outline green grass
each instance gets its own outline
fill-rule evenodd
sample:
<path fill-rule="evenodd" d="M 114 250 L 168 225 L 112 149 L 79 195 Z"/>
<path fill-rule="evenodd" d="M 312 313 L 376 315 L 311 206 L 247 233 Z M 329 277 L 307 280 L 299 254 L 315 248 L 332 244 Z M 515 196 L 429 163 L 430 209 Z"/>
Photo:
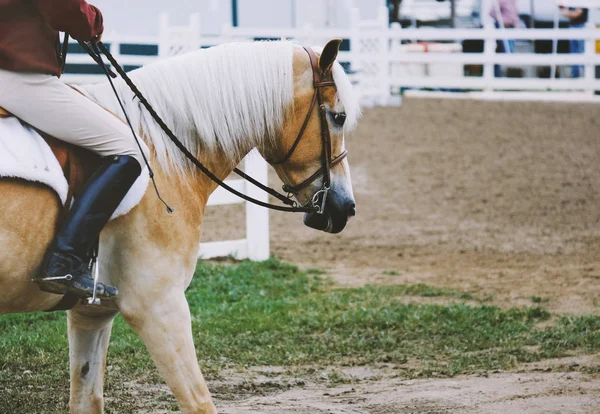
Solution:
<path fill-rule="evenodd" d="M 242 262 L 234 265 L 200 264 L 187 295 L 192 311 L 195 340 L 199 359 L 205 374 L 214 378 L 224 368 L 264 365 L 279 365 L 291 367 L 364 365 L 383 362 L 395 365 L 399 373 L 408 377 L 445 376 L 510 368 L 519 363 L 561 356 L 571 352 L 597 352 L 600 347 L 600 316 L 561 317 L 549 326 L 536 327 L 536 323 L 550 319 L 551 315 L 539 305 L 505 310 L 484 304 L 406 304 L 401 299 L 406 296 L 447 297 L 460 300 L 473 300 L 472 294 L 422 285 L 370 286 L 359 288 L 337 288 L 318 270 L 301 271 L 294 266 L 272 259 L 261 263 Z M 0 316 L 0 412 L 15 406 L 28 407 L 23 412 L 36 412 L 34 407 L 45 407 L 42 412 L 63 412 L 68 398 L 68 358 L 65 315 L 59 313 L 41 314 Z M 119 316 L 115 322 L 109 355 L 107 394 L 117 390 L 123 381 L 161 382 L 148 353 L 132 331 Z"/>
<path fill-rule="evenodd" d="M 534 296 L 531 297 L 532 302 L 535 303 L 542 304 L 540 303 L 545 303 L 549 302 L 549 299 L 534 295 Z"/>

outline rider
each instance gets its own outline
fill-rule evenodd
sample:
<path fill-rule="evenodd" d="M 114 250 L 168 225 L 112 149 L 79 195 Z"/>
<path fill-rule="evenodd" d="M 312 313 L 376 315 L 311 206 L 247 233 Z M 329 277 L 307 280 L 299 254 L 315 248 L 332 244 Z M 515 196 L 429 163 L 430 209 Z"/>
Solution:
<path fill-rule="evenodd" d="M 86 184 L 82 193 L 72 205 L 68 215 L 61 225 L 44 258 L 42 270 L 34 279 L 42 291 L 60 294 L 71 292 L 82 299 L 93 294 L 93 281 L 91 277 L 89 251 L 107 222 L 141 172 L 144 158 L 126 125 L 114 116 L 59 80 L 63 65 L 59 50 L 59 31 L 68 32 L 74 39 L 86 42 L 99 41 L 103 31 L 103 19 L 100 10 L 82 0 L 0 0 L 0 105 L 23 121 L 44 132 L 67 142 L 90 150 L 103 157 L 101 165 Z M 114 287 L 99 284 L 98 297 L 109 297 L 118 294 Z"/>

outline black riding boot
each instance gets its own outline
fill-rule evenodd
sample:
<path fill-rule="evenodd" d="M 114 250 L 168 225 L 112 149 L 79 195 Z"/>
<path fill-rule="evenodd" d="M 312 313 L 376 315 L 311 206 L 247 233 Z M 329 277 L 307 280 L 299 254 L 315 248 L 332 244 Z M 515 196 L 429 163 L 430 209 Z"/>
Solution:
<path fill-rule="evenodd" d="M 34 280 L 42 291 L 59 294 L 71 293 L 82 298 L 92 297 L 94 290 L 94 283 L 91 275 L 89 251 L 104 227 L 141 172 L 141 167 L 138 161 L 129 156 L 112 156 L 106 158 L 101 166 L 88 181 L 80 197 L 76 199 L 65 221 L 57 233 L 43 261 L 41 274 Z M 98 283 L 96 292 L 98 298 L 109 298 L 117 295 L 119 291 L 114 287 Z"/>

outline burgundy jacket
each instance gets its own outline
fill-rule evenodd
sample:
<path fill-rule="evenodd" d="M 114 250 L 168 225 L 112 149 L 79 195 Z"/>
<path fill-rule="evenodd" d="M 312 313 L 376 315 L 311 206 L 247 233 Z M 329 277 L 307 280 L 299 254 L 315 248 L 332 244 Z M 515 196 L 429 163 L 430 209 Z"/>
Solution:
<path fill-rule="evenodd" d="M 69 32 L 71 36 L 77 40 L 87 41 L 103 33 L 103 20 L 101 12 L 95 7 L 82 0 L 0 0 L 0 69 L 13 71 L 51 74 L 60 76 L 61 68 L 61 59 L 59 51 L 59 31 Z"/>

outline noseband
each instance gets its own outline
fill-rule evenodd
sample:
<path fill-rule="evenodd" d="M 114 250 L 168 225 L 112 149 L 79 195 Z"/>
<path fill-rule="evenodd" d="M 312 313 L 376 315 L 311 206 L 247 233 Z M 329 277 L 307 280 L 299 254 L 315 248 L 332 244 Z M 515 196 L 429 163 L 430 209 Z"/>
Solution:
<path fill-rule="evenodd" d="M 296 149 L 300 141 L 303 136 L 315 107 L 318 102 L 318 108 L 320 120 L 321 138 L 322 143 L 321 164 L 321 168 L 309 177 L 300 183 L 294 186 L 284 185 L 283 190 L 289 194 L 297 195 L 302 190 L 306 188 L 322 175 L 323 179 L 321 187 L 304 206 L 310 205 L 316 209 L 316 213 L 323 214 L 327 196 L 331 186 L 331 168 L 341 162 L 347 155 L 347 151 L 345 150 L 333 159 L 331 139 L 327 119 L 327 110 L 324 104 L 323 92 L 323 88 L 336 85 L 333 80 L 323 80 L 320 69 L 318 65 L 318 59 L 314 51 L 309 48 L 304 48 L 309 57 L 313 74 L 313 85 L 314 91 L 310 107 L 295 141 L 284 157 L 280 160 L 275 162 L 269 161 L 270 165 L 279 165 L 287 162 Z"/>

